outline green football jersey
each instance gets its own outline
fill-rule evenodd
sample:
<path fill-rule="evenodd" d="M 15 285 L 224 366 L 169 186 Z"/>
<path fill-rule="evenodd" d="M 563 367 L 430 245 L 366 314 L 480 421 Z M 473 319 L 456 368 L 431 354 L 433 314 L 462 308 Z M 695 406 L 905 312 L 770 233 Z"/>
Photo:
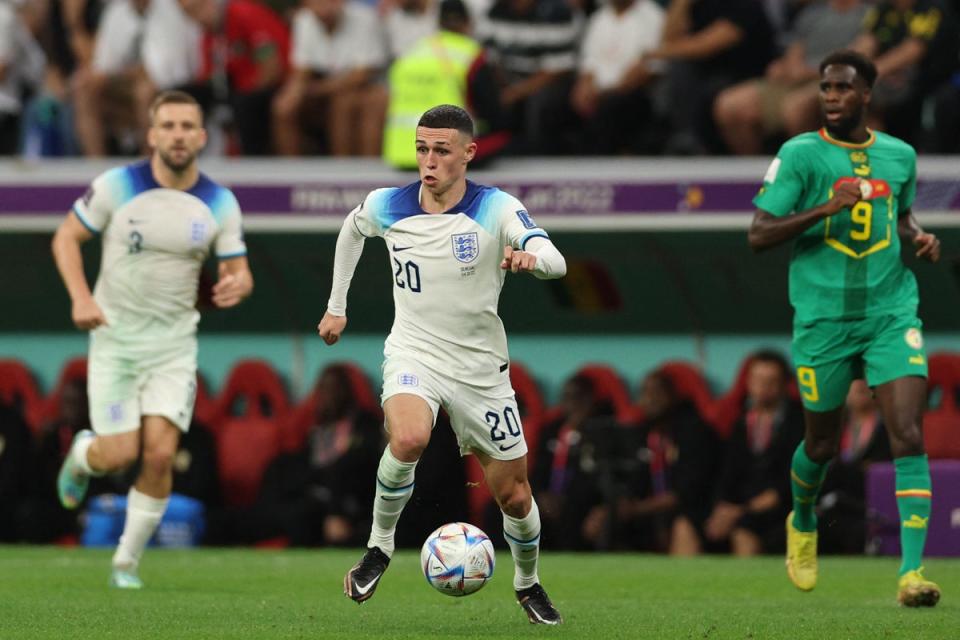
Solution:
<path fill-rule="evenodd" d="M 784 144 L 765 175 L 763 187 L 753 201 L 756 207 L 778 217 L 809 210 L 828 201 L 839 183 L 862 178 L 869 181 L 871 193 L 855 205 L 819 222 L 795 239 L 789 274 L 789 295 L 799 323 L 824 318 L 852 319 L 903 313 L 916 314 L 918 299 L 916 279 L 902 262 L 897 227 L 898 217 L 912 205 L 916 190 L 916 152 L 910 145 L 894 137 L 878 132 L 871 132 L 869 141 L 861 144 L 846 143 L 833 139 L 823 129 L 796 136 Z"/>

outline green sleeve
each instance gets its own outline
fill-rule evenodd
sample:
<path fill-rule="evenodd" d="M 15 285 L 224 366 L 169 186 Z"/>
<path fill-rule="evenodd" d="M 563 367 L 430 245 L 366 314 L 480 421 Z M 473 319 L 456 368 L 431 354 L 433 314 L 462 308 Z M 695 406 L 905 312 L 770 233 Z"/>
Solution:
<path fill-rule="evenodd" d="M 788 215 L 795 211 L 804 191 L 803 168 L 798 154 L 792 146 L 784 145 L 780 150 L 777 156 L 772 162 L 764 177 L 763 185 L 753 202 L 756 207 L 779 217 Z"/>
<path fill-rule="evenodd" d="M 912 205 L 915 199 L 917 182 L 916 169 L 916 152 L 911 150 L 909 161 L 910 172 L 908 178 L 900 192 L 898 200 L 898 214 L 901 214 L 909 209 Z"/>

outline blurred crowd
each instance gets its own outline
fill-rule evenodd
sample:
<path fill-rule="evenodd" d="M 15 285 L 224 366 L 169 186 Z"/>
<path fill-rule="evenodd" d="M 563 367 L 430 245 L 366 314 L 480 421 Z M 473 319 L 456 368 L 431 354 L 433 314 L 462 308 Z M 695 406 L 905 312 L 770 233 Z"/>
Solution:
<path fill-rule="evenodd" d="M 609 365 L 584 365 L 565 382 L 558 404 L 548 407 L 534 381 L 519 362 L 510 365 L 529 450 L 530 481 L 540 507 L 546 547 L 575 550 L 637 550 L 675 554 L 726 553 L 750 555 L 783 551 L 784 520 L 791 507 L 789 471 L 792 454 L 803 436 L 803 417 L 790 365 L 781 353 L 763 349 L 747 357 L 727 392 L 715 398 L 697 368 L 682 362 L 665 363 L 645 376 L 634 395 Z M 361 545 L 369 529 L 374 475 L 385 441 L 376 391 L 357 366 L 341 362 L 324 368 L 307 397 L 291 404 L 280 376 L 264 361 L 239 361 L 215 398 L 199 384 L 195 419 L 175 458 L 174 495 L 192 514 L 157 534 L 172 544 L 291 546 Z M 62 510 L 57 499 L 56 475 L 76 431 L 89 428 L 84 359 L 69 362 L 46 400 L 37 397 L 27 368 L 13 360 L 0 363 L 0 542 L 114 544 L 100 523 L 112 519 L 116 537 L 124 512 L 118 507 L 137 471 L 94 479 L 85 505 L 79 512 Z M 831 464 L 817 508 L 822 523 L 820 548 L 827 553 L 863 553 L 871 541 L 871 519 L 864 479 L 870 464 L 891 460 L 887 436 L 870 389 L 859 379 L 849 389 L 839 457 Z M 499 511 L 484 488 L 479 468 L 471 457 L 461 459 L 448 418 L 442 413 L 418 470 L 416 491 L 404 514 L 397 545 L 415 548 L 442 521 L 471 521 L 491 532 L 500 530 Z M 960 457 L 953 434 L 956 415 L 950 390 L 960 377 L 940 381 L 940 368 L 960 375 L 960 356 L 947 354 L 931 357 L 931 388 L 943 391 L 925 422 L 930 457 Z M 937 415 L 950 411 L 945 429 L 938 430 Z M 937 444 L 938 432 L 954 444 Z"/>
<path fill-rule="evenodd" d="M 818 63 L 829 51 L 850 46 L 874 58 L 880 74 L 871 103 L 870 124 L 907 140 L 925 153 L 960 152 L 960 0 L 0 0 L 0 155 L 22 154 L 29 157 L 131 155 L 144 152 L 147 105 L 158 90 L 180 88 L 192 93 L 206 108 L 211 154 L 250 156 L 281 155 L 380 156 L 398 168 L 413 165 L 413 130 L 419 113 L 440 102 L 464 105 L 477 118 L 481 161 L 498 155 L 623 154 L 754 154 L 770 152 L 785 138 L 818 126 Z"/>

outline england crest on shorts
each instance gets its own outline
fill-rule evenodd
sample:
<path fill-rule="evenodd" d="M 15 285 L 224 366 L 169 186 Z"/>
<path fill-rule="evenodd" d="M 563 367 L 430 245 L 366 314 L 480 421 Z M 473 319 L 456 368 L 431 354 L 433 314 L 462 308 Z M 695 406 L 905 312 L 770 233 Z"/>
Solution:
<path fill-rule="evenodd" d="M 457 260 L 464 263 L 468 263 L 474 261 L 479 255 L 478 233 L 474 232 L 469 233 L 455 234 L 451 236 L 453 253 Z"/>

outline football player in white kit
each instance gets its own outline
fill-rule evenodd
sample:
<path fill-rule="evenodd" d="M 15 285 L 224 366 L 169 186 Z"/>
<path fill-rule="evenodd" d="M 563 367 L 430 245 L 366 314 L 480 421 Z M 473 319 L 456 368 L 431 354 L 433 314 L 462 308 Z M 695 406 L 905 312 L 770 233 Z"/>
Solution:
<path fill-rule="evenodd" d="M 396 319 L 384 347 L 382 400 L 389 440 L 378 467 L 372 531 L 364 557 L 344 577 L 345 594 L 360 604 L 372 596 L 394 550 L 394 530 L 402 510 L 414 490 L 414 469 L 430 438 L 440 406 L 448 411 L 462 454 L 477 455 L 492 493 L 503 512 L 504 533 L 515 562 L 514 585 L 517 597 L 532 623 L 555 625 L 563 620 L 537 579 L 540 519 L 527 477 L 527 452 L 515 397 L 509 378 L 506 336 L 496 309 L 506 272 L 530 272 L 540 279 L 560 278 L 567 272 L 564 258 L 516 198 L 495 188 L 478 185 L 466 179 L 467 166 L 475 153 L 473 121 L 463 108 L 443 104 L 428 111 L 420 118 L 415 135 L 420 180 L 405 187 L 375 190 L 346 217 L 337 241 L 331 297 L 317 331 L 327 344 L 335 344 L 346 327 L 346 294 L 366 238 L 383 236 L 390 254 Z"/>
<path fill-rule="evenodd" d="M 110 170 L 97 177 L 56 231 L 52 247 L 56 264 L 72 301 L 72 320 L 79 329 L 90 331 L 88 390 L 92 430 L 78 432 L 60 471 L 57 490 L 64 507 L 75 510 L 84 499 L 89 477 L 121 470 L 134 464 L 142 452 L 142 468 L 128 495 L 125 527 L 113 559 L 110 585 L 120 588 L 142 588 L 137 568 L 144 549 L 164 514 L 172 487 L 172 463 L 180 437 L 190 426 L 196 390 L 197 312 L 195 307 L 201 267 L 212 249 L 218 259 L 218 280 L 213 289 L 213 302 L 220 307 L 234 307 L 251 293 L 253 285 L 241 229 L 241 213 L 234 194 L 199 172 L 196 158 L 206 141 L 201 108 L 193 98 L 179 91 L 161 93 L 151 105 L 148 141 L 153 152 L 148 160 Z M 82 266 L 81 244 L 98 235 L 103 243 L 102 261 L 94 292 L 90 291 Z"/>

